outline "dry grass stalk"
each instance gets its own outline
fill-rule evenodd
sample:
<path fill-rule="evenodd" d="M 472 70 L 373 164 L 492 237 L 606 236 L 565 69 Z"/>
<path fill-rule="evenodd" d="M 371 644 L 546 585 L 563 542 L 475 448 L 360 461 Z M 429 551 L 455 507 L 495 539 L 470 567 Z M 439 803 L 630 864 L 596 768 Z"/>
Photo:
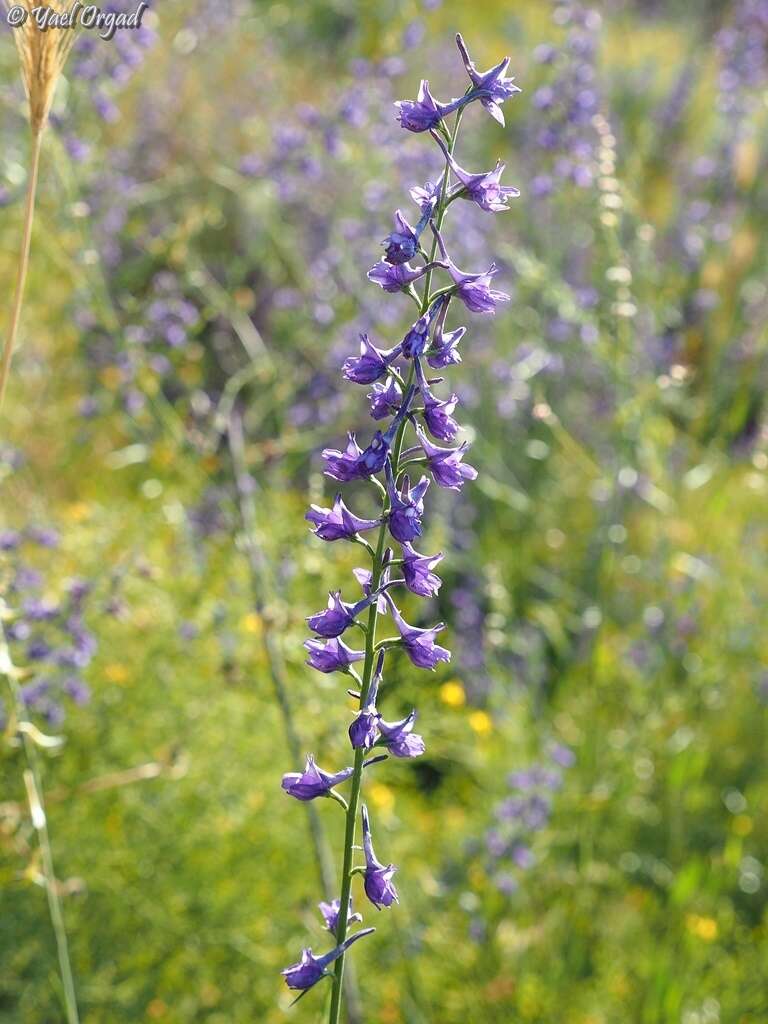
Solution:
<path fill-rule="evenodd" d="M 31 135 L 31 154 L 21 251 L 18 268 L 10 325 L 0 363 L 0 408 L 2 406 L 18 331 L 28 268 L 39 164 L 41 141 L 53 100 L 56 86 L 75 38 L 75 30 L 59 28 L 40 29 L 31 11 L 38 0 L 25 0 L 19 5 L 6 0 L 6 7 L 24 6 L 28 13 L 25 23 L 13 29 L 21 67 L 22 76 L 28 100 Z M 62 0 L 49 0 L 49 6 L 58 14 L 65 14 L 68 9 Z"/>
<path fill-rule="evenodd" d="M 20 4 L 6 0 L 6 5 L 10 10 L 13 5 L 27 8 L 28 16 L 23 25 L 13 29 L 14 37 L 19 55 L 23 80 L 29 104 L 30 124 L 33 136 L 40 134 L 44 129 L 51 107 L 57 82 L 66 62 L 67 57 L 75 38 L 75 30 L 54 27 L 41 31 L 31 11 L 38 6 L 37 0 L 25 0 Z M 58 14 L 66 14 L 70 8 L 61 0 L 49 0 L 47 6 Z"/>

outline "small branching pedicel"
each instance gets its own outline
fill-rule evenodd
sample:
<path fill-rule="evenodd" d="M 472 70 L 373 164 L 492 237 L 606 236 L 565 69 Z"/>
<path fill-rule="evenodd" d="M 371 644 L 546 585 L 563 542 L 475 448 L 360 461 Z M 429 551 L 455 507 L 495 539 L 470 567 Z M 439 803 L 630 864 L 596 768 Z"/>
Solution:
<path fill-rule="evenodd" d="M 367 335 L 361 337 L 360 355 L 345 360 L 342 373 L 348 381 L 370 387 L 371 417 L 391 421 L 362 449 L 352 433 L 345 450 L 325 449 L 325 474 L 340 483 L 369 479 L 381 496 L 381 513 L 375 520 L 358 517 L 337 494 L 330 509 L 313 506 L 307 515 L 322 541 L 346 540 L 361 545 L 371 557 L 371 568 L 355 570 L 364 595 L 358 600 L 345 602 L 340 591 L 331 592 L 326 608 L 306 620 L 316 637 L 306 641 L 309 665 L 324 673 L 339 671 L 352 677 L 359 711 L 349 728 L 354 763 L 335 772 L 323 770 L 309 754 L 304 771 L 285 774 L 282 789 L 299 801 L 330 797 L 344 806 L 346 818 L 340 897 L 319 907 L 336 944 L 320 958 L 305 948 L 300 961 L 283 971 L 287 985 L 302 995 L 325 976 L 333 979 L 329 1022 L 339 1024 L 345 952 L 352 943 L 375 930 L 369 927 L 347 936 L 349 924 L 362 918 L 352 910 L 352 876 L 362 874 L 365 896 L 379 910 L 399 901 L 393 878 L 396 868 L 377 859 L 368 812 L 360 797 L 364 772 L 389 757 L 414 758 L 425 752 L 424 739 L 414 731 L 416 710 L 395 723 L 384 719 L 380 706 L 386 651 L 400 647 L 416 667 L 433 670 L 451 654 L 435 641 L 444 624 L 421 629 L 404 620 L 391 593 L 399 586 L 428 599 L 436 594 L 442 582 L 434 571 L 443 554 L 423 555 L 413 545 L 423 533 L 424 500 L 430 484 L 457 491 L 478 473 L 464 461 L 468 443 L 452 446 L 459 427 L 453 416 L 459 398 L 454 394 L 440 399 L 432 389 L 443 381 L 428 374 L 462 361 L 457 348 L 466 328 L 446 329 L 446 318 L 452 300 L 457 297 L 471 313 L 489 314 L 510 297 L 492 287 L 495 265 L 480 273 L 464 273 L 450 258 L 441 230 L 446 210 L 455 199 L 468 199 L 485 212 L 503 212 L 518 190 L 500 185 L 503 163 L 486 173 L 469 173 L 453 157 L 465 106 L 477 100 L 503 126 L 501 104 L 519 90 L 507 76 L 508 57 L 487 72 L 478 72 L 460 36 L 456 38 L 471 85 L 462 97 L 443 104 L 432 97 L 427 80 L 421 83 L 417 100 L 397 102 L 397 118 L 404 130 L 431 134 L 445 163 L 439 182 L 410 190 L 421 214 L 413 228 L 399 209 L 395 215 L 395 229 L 384 241 L 385 257 L 370 270 L 368 278 L 389 293 L 403 292 L 416 303 L 419 315 L 400 343 L 387 350 L 376 348 Z M 387 610 L 398 635 L 377 641 L 377 621 Z M 340 639 L 353 626 L 363 632 L 364 650 L 359 650 Z M 363 864 L 354 865 L 357 816 L 361 815 Z M 434 272 L 443 271 L 446 284 L 432 290 Z M 351 786 L 348 801 L 336 789 L 347 781 Z M 387 543 L 388 535 L 401 547 L 397 558 Z M 414 447 L 405 447 L 408 428 L 414 433 Z M 373 533 L 376 538 L 371 544 L 364 535 Z M 353 666 L 362 661 L 360 675 Z"/>

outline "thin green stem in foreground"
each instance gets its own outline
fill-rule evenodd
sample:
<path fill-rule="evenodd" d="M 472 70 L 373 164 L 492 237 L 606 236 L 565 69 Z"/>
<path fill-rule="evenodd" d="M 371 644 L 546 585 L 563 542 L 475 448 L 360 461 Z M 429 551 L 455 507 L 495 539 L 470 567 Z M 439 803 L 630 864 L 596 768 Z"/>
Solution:
<path fill-rule="evenodd" d="M 27 763 L 24 778 L 32 823 L 37 835 L 42 856 L 44 880 L 50 915 L 56 941 L 59 966 L 62 984 L 67 1024 L 79 1024 L 79 1016 L 67 935 L 55 871 L 52 847 L 48 830 L 36 744 L 33 738 L 36 731 L 28 719 L 17 677 L 17 671 L 11 660 L 3 628 L 0 622 L 0 673 L 4 674 L 9 684 L 13 708 Z M 4 604 L 0 600 L 0 620 L 6 610 Z"/>

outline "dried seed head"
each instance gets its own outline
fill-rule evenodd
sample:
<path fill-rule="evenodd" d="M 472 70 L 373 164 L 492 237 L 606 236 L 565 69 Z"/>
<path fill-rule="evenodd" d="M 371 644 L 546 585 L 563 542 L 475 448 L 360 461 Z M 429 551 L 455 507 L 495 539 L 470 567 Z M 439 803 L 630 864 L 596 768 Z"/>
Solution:
<path fill-rule="evenodd" d="M 29 104 L 31 129 L 34 135 L 40 134 L 45 126 L 51 106 L 57 82 L 75 38 L 75 30 L 71 28 L 56 27 L 40 28 L 32 11 L 37 5 L 36 0 L 5 0 L 8 9 L 23 6 L 27 12 L 26 21 L 13 30 L 21 65 L 22 76 Z M 57 14 L 66 14 L 70 8 L 61 0 L 48 0 L 48 9 Z"/>

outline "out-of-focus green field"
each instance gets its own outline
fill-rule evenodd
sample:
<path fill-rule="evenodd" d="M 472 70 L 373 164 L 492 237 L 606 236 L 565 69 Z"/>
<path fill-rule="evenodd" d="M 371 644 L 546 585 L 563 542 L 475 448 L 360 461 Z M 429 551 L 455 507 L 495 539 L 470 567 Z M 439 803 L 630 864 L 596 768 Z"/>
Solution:
<path fill-rule="evenodd" d="M 305 620 L 358 561 L 309 535 L 303 516 L 308 502 L 331 496 L 315 454 L 354 424 L 367 431 L 362 393 L 324 373 L 352 350 L 356 319 L 384 308 L 376 333 L 394 345 L 408 326 L 406 307 L 364 280 L 397 205 L 408 208 L 409 163 L 427 144 L 337 113 L 348 89 L 375 103 L 413 95 L 422 76 L 444 97 L 465 88 L 451 38 L 462 29 L 484 68 L 508 52 L 523 93 L 508 104 L 507 133 L 473 111 L 464 129 L 470 169 L 501 156 L 522 196 L 502 218 L 474 217 L 487 239 L 473 263 L 499 258 L 512 300 L 491 325 L 472 323 L 451 383 L 464 388 L 479 480 L 456 503 L 434 502 L 425 551 L 445 550 L 446 580 L 434 618 L 446 619 L 454 661 L 430 677 L 397 660 L 396 700 L 418 708 L 427 757 L 381 768 L 367 788 L 380 856 L 397 864 L 401 905 L 386 915 L 362 908 L 378 934 L 353 950 L 366 1024 L 763 1024 L 768 1021 L 768 769 L 766 762 L 768 543 L 766 90 L 768 79 L 740 85 L 750 104 L 733 139 L 734 111 L 718 112 L 718 29 L 741 5 L 603 5 L 598 70 L 605 129 L 594 150 L 603 164 L 591 189 L 561 181 L 547 200 L 532 198 L 530 183 L 556 159 L 534 142 L 544 116 L 531 103 L 549 71 L 532 57 L 537 46 L 563 39 L 547 3 L 254 4 L 236 12 L 168 1 L 155 15 L 156 40 L 126 86 L 111 88 L 118 118 L 100 119 L 92 107 L 99 83 L 72 75 L 63 85 L 44 151 L 27 305 L 0 436 L 23 460 L 0 453 L 0 529 L 54 526 L 60 543 L 3 553 L 4 600 L 14 612 L 13 559 L 45 573 L 44 593 L 54 599 L 73 576 L 93 581 L 85 619 L 99 646 L 83 674 L 92 698 L 82 706 L 65 699 L 63 722 L 32 718 L 64 745 L 41 752 L 49 824 L 83 1024 L 321 1022 L 327 993 L 320 987 L 292 1010 L 279 973 L 307 945 L 327 949 L 316 908 L 320 893 L 303 810 L 280 790 L 281 773 L 292 769 L 265 641 L 271 637 L 282 657 L 301 744 L 329 768 L 349 763 L 343 680 L 304 668 Z M 0 749 L 0 1022 L 57 1024 L 65 1019 L 38 844 L 25 799 L 23 760 L 6 691 Z M 545 825 L 528 836 L 532 865 L 494 864 L 487 843 L 512 773 L 545 762 L 555 741 L 573 751 Z M 20 232 L 26 137 L 14 49 L 6 29 L 0 35 L 0 277 L 9 296 Z M 143 361 L 126 370 L 131 328 L 146 321 L 163 272 L 198 311 L 184 345 L 169 352 L 172 374 Z M 261 569 L 251 579 L 229 455 L 209 409 L 239 373 Z M 341 125 L 338 148 L 265 158 L 308 102 Z M 714 231 L 680 255 L 696 187 Z M 323 800 L 320 813 L 338 865 L 343 821 L 338 806 Z M 392 87 L 352 62 L 403 57 Z M 350 219 L 371 222 L 368 240 L 344 241 Z M 424 38 L 405 48 L 402 34 L 418 19 Z M 717 168 L 697 178 L 690 170 L 705 155 Z M 89 157 L 73 159 L 72 137 L 87 141 Z M 240 162 L 251 155 L 269 163 L 254 174 Z"/>

